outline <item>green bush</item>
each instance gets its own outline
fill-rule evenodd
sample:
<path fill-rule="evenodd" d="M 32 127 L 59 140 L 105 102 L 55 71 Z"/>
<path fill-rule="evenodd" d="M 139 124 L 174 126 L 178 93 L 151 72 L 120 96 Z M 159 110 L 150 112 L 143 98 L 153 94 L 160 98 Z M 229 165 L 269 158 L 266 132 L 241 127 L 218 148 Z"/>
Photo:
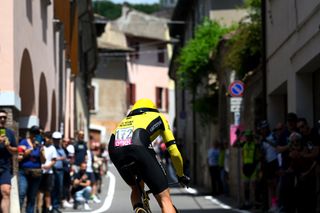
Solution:
<path fill-rule="evenodd" d="M 249 14 L 247 18 L 241 23 L 235 33 L 228 43 L 229 49 L 225 56 L 223 64 L 227 67 L 237 71 L 239 77 L 242 78 L 246 73 L 255 69 L 261 64 L 262 44 L 262 35 L 260 7 L 261 3 L 260 0 L 247 0 L 245 4 L 248 10 Z"/>
<path fill-rule="evenodd" d="M 194 38 L 189 40 L 186 44 L 181 50 L 179 55 L 177 59 L 179 66 L 177 70 L 178 81 L 179 85 L 184 88 L 192 90 L 196 88 L 199 83 L 200 83 L 202 78 L 208 74 L 209 70 L 212 70 L 211 61 L 212 56 L 216 53 L 218 44 L 221 37 L 226 33 L 230 31 L 229 28 L 222 26 L 216 21 L 210 21 L 209 19 L 205 19 L 203 23 L 197 27 Z"/>

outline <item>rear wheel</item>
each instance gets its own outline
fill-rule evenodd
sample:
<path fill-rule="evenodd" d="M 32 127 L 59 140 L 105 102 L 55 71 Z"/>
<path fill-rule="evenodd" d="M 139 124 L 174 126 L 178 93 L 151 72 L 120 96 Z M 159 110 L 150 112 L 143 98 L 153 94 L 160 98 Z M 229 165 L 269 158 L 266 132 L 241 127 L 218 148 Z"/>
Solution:
<path fill-rule="evenodd" d="M 135 213 L 148 213 L 145 209 L 138 207 L 135 209 Z"/>
<path fill-rule="evenodd" d="M 144 209 L 145 209 L 146 213 L 152 213 L 150 208 L 149 201 L 149 197 L 147 193 L 147 192 L 144 191 L 144 195 L 142 196 Z"/>

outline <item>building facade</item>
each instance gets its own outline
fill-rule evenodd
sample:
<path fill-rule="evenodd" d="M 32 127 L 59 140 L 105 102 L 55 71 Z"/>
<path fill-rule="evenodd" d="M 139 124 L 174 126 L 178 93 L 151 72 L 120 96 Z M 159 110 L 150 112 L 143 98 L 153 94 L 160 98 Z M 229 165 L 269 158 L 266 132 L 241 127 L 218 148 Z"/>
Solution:
<path fill-rule="evenodd" d="M 231 70 L 224 70 L 220 67 L 218 68 L 219 86 L 220 89 L 219 94 L 220 98 L 218 107 L 213 106 L 211 107 L 218 110 L 218 122 L 205 125 L 204 126 L 199 114 L 194 109 L 192 105 L 193 101 L 198 97 L 200 97 L 204 87 L 199 86 L 194 94 L 190 91 L 180 88 L 176 88 L 175 92 L 176 98 L 176 115 L 177 135 L 178 143 L 182 144 L 185 154 L 186 159 L 190 162 L 191 177 L 194 183 L 202 185 L 210 188 L 210 176 L 207 167 L 207 152 L 212 143 L 217 140 L 221 142 L 229 140 L 229 125 L 233 119 L 228 111 L 228 101 L 225 95 L 231 80 Z M 172 17 L 172 21 L 178 23 L 184 24 L 173 24 L 170 29 L 171 37 L 179 39 L 179 43 L 176 44 L 170 66 L 170 77 L 178 81 L 176 74 L 179 64 L 175 61 L 180 49 L 193 37 L 197 26 L 207 17 L 220 22 L 226 26 L 238 21 L 246 15 L 246 12 L 242 10 L 236 10 L 235 8 L 243 3 L 243 1 L 202 1 L 183 0 L 178 1 Z M 236 181 L 236 169 L 235 172 L 235 177 L 229 178 Z M 219 61 L 219 55 L 214 59 Z M 209 81 L 209 77 L 203 81 Z M 236 183 L 232 183 L 236 187 Z M 199 176 L 200 173 L 204 175 Z"/>
<path fill-rule="evenodd" d="M 65 137 L 73 137 L 74 130 L 81 126 L 81 123 L 89 123 L 87 106 L 88 96 L 84 95 L 90 82 L 90 74 L 94 69 L 96 62 L 95 56 L 96 48 L 96 42 L 94 32 L 90 23 L 91 19 L 91 1 L 76 1 L 72 3 L 68 1 L 57 0 L 49 1 L 4 1 L 0 9 L 0 22 L 2 30 L 0 32 L 0 64 L 1 68 L 0 75 L 0 106 L 9 112 L 9 124 L 16 132 L 17 139 L 24 137 L 27 129 L 34 125 L 38 125 L 46 131 L 54 131 L 58 130 L 64 133 Z M 11 204 L 11 212 L 20 212 L 18 198 L 13 198 Z M 76 99 L 79 90 L 84 91 L 79 101 Z M 13 196 L 17 196 L 15 185 Z M 83 129 L 89 129 L 84 124 Z M 82 117 L 77 116 L 82 113 Z"/>
<path fill-rule="evenodd" d="M 292 2 L 290 1 L 266 1 L 266 28 L 267 48 L 266 52 L 267 62 L 267 101 L 268 117 L 272 125 L 285 121 L 285 117 L 288 112 L 293 112 L 297 113 L 299 117 L 305 117 L 312 124 L 316 125 L 320 118 L 319 84 L 320 78 L 320 51 L 318 44 L 320 40 L 319 26 L 320 16 L 320 3 L 317 1 L 309 1 L 305 3 L 297 1 Z"/>
<path fill-rule="evenodd" d="M 99 52 L 99 64 L 93 81 L 96 86 L 97 91 L 96 96 L 97 110 L 91 112 L 91 125 L 90 129 L 93 135 L 97 135 L 95 139 L 101 142 L 108 142 L 111 134 L 115 127 L 128 112 L 133 104 L 139 99 L 144 98 L 150 98 L 167 117 L 170 124 L 173 125 L 174 111 L 174 87 L 168 76 L 168 68 L 170 53 L 170 41 L 167 20 L 142 13 L 130 8 L 127 4 L 123 4 L 122 16 L 116 20 L 107 23 L 103 34 L 98 38 Z"/>

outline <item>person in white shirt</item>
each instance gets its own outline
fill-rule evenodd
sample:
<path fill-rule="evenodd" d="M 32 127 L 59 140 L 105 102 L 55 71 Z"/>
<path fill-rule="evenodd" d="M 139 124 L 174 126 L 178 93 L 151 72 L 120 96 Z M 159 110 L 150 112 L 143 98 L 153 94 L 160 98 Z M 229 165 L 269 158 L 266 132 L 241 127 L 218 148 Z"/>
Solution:
<path fill-rule="evenodd" d="M 268 198 L 268 204 L 269 210 L 270 212 L 274 212 L 277 208 L 277 195 L 276 191 L 277 185 L 277 176 L 279 169 L 278 157 L 278 153 L 276 149 L 276 137 L 273 132 L 271 132 L 269 127 L 269 123 L 265 120 L 266 121 L 262 121 L 259 125 L 260 134 L 261 138 L 261 147 L 264 154 L 264 159 L 263 174 L 267 181 L 268 195 L 267 200 Z"/>
<path fill-rule="evenodd" d="M 93 171 L 93 167 L 94 159 L 93 154 L 90 148 L 89 150 L 88 148 L 87 152 L 87 156 L 86 161 L 87 165 L 86 172 L 90 180 L 91 184 L 92 190 L 90 198 L 92 200 L 96 203 L 100 203 L 101 201 L 97 196 L 96 194 L 97 190 L 97 186 L 95 176 Z"/>
<path fill-rule="evenodd" d="M 52 133 L 50 132 L 45 132 L 44 134 L 45 142 L 44 149 L 46 161 L 45 162 L 42 166 L 43 174 L 40 186 L 40 191 L 44 193 L 45 201 L 45 211 L 48 212 L 52 211 L 51 198 L 51 192 L 53 188 L 54 183 L 53 176 L 53 169 L 52 169 L 55 163 L 58 156 L 56 149 L 52 144 Z"/>
<path fill-rule="evenodd" d="M 64 178 L 63 182 L 64 188 L 63 195 L 62 206 L 65 208 L 72 208 L 73 206 L 73 204 L 69 203 L 69 201 L 73 201 L 71 193 L 71 187 L 72 183 L 71 176 L 71 168 L 74 161 L 74 157 L 75 151 L 74 147 L 69 138 L 64 138 L 62 142 L 62 146 L 67 156 L 67 161 L 66 161 L 68 165 L 67 168 L 64 168 Z"/>

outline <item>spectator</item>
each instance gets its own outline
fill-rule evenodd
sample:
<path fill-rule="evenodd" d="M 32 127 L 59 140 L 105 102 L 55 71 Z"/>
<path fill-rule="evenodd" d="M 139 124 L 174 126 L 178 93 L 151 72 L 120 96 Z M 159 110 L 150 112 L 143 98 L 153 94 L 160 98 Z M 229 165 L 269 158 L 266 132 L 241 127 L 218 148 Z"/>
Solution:
<path fill-rule="evenodd" d="M 297 189 L 299 197 L 299 201 L 298 212 L 316 212 L 316 196 L 317 198 L 316 189 L 316 170 L 317 158 L 319 155 L 319 148 L 320 138 L 318 133 L 316 129 L 310 127 L 306 119 L 304 118 L 299 118 L 298 120 L 297 127 L 302 136 L 301 140 L 302 146 L 302 151 L 300 155 L 301 167 L 299 168 Z"/>
<path fill-rule="evenodd" d="M 1 202 L 1 209 L 2 213 L 9 213 L 10 204 L 11 182 L 12 174 L 11 170 L 12 154 L 16 153 L 17 151 L 17 146 L 15 138 L 14 133 L 11 129 L 7 128 L 6 129 L 7 113 L 5 110 L 0 109 L 0 180 Z"/>
<path fill-rule="evenodd" d="M 86 141 L 85 143 L 84 138 L 84 133 L 81 129 L 78 133 L 77 139 L 78 139 L 76 143 L 74 144 L 75 152 L 75 163 L 74 161 L 75 168 L 74 166 L 75 172 L 78 172 L 79 168 L 81 164 L 81 163 L 86 161 L 88 147 L 87 149 Z"/>
<path fill-rule="evenodd" d="M 101 143 L 97 141 L 95 141 L 90 148 L 91 148 L 93 155 L 93 164 L 92 166 L 96 184 L 95 183 L 95 188 L 92 189 L 93 192 L 91 193 L 94 195 L 98 198 L 97 194 L 101 192 L 102 182 L 102 177 L 104 174 L 103 168 L 104 164 L 104 160 L 102 156 L 101 155 Z M 92 197 L 93 199 L 95 198 L 93 197 Z"/>
<path fill-rule="evenodd" d="M 106 145 L 107 144 L 101 144 L 101 152 L 100 150 L 101 156 L 103 159 L 104 164 L 103 165 L 103 170 L 104 174 L 107 174 L 108 168 L 109 156 L 108 151 Z"/>
<path fill-rule="evenodd" d="M 270 131 L 269 123 L 266 121 L 262 121 L 259 125 L 260 135 L 261 137 L 260 142 L 263 155 L 263 162 L 262 171 L 263 177 L 266 181 L 267 185 L 267 196 L 268 194 L 266 201 L 269 212 L 272 212 L 276 211 L 277 207 L 276 186 L 277 186 L 277 176 L 279 167 L 278 160 L 278 154 L 276 150 L 276 137 L 273 132 Z"/>
<path fill-rule="evenodd" d="M 223 191 L 224 195 L 229 196 L 229 183 L 228 185 L 229 177 L 229 162 L 230 154 L 229 143 L 225 141 L 222 145 L 219 156 L 219 164 L 221 168 L 220 171 L 221 175 L 220 176 L 223 188 Z"/>
<path fill-rule="evenodd" d="M 294 185 L 294 178 L 291 174 L 286 172 L 289 167 L 291 158 L 289 156 L 289 152 L 290 148 L 289 143 L 289 138 L 290 134 L 297 131 L 297 123 L 298 119 L 296 114 L 291 112 L 287 114 L 287 118 L 286 127 L 278 137 L 277 142 L 276 148 L 277 152 L 281 154 L 279 168 L 279 175 L 280 173 L 279 182 L 279 186 L 278 205 L 279 211 L 289 212 L 293 212 L 292 205 Z"/>
<path fill-rule="evenodd" d="M 20 142 L 19 146 L 22 151 L 20 151 L 19 176 L 19 183 L 18 181 L 19 193 L 20 206 L 22 209 L 24 202 L 25 198 L 27 198 L 26 207 L 26 213 L 32 213 L 34 212 L 37 194 L 39 189 L 42 175 L 41 164 L 46 161 L 44 150 L 41 145 L 41 141 L 37 141 L 36 137 L 40 132 L 38 126 L 32 126 L 29 131 L 29 137 L 24 139 Z"/>
<path fill-rule="evenodd" d="M 42 165 L 43 178 L 42 178 L 40 186 L 40 191 L 44 193 L 45 206 L 44 211 L 46 213 L 46 212 L 50 212 L 53 210 L 51 197 L 51 193 L 53 189 L 54 183 L 53 171 L 53 167 L 56 162 L 57 156 L 58 158 L 57 152 L 55 148 L 52 144 L 52 136 L 51 132 L 45 132 L 44 136 L 45 140 L 45 145 L 44 147 L 46 160 Z"/>
<path fill-rule="evenodd" d="M 61 203 L 63 195 L 63 191 L 64 173 L 64 167 L 66 166 L 67 158 L 66 154 L 64 150 L 61 145 L 62 134 L 57 131 L 52 134 L 53 144 L 57 152 L 57 155 L 56 162 L 53 167 L 54 182 L 54 186 L 51 194 L 52 198 L 52 202 L 53 210 L 54 213 L 56 212 L 58 213 L 62 212 L 58 209 L 62 207 Z"/>
<path fill-rule="evenodd" d="M 74 178 L 73 187 L 73 191 L 75 195 L 74 208 L 76 210 L 79 204 L 80 203 L 84 203 L 84 208 L 85 210 L 89 210 L 91 209 L 89 205 L 88 206 L 88 201 L 89 201 L 92 189 L 91 186 L 91 182 L 89 177 L 86 172 L 87 166 L 86 162 L 82 162 L 80 165 L 80 170 L 75 174 Z"/>
<path fill-rule="evenodd" d="M 93 164 L 93 169 L 95 177 L 96 183 L 96 193 L 93 194 L 99 193 L 101 192 L 102 182 L 102 177 L 104 174 L 103 167 L 104 163 L 104 159 L 101 157 L 100 148 L 101 147 L 95 147 L 96 151 L 98 148 L 99 152 L 94 153 Z"/>
<path fill-rule="evenodd" d="M 207 158 L 211 180 L 211 192 L 213 196 L 216 196 L 220 194 L 222 190 L 222 184 L 220 178 L 220 170 L 218 162 L 219 158 L 219 153 L 220 151 L 219 146 L 219 142 L 217 141 L 215 141 L 212 146 L 208 151 Z"/>
<path fill-rule="evenodd" d="M 258 172 L 259 152 L 258 146 L 256 141 L 255 140 L 252 130 L 246 130 L 243 134 L 245 138 L 243 139 L 245 140 L 240 142 L 240 146 L 242 147 L 242 170 L 244 178 L 244 200 L 245 198 L 244 204 L 241 209 L 247 209 L 251 208 L 252 204 L 251 203 L 251 195 L 250 197 L 251 191 L 255 192 L 253 197 L 255 202 L 257 201 L 257 197 L 258 195 L 256 191 L 256 181 Z"/>
<path fill-rule="evenodd" d="M 68 138 L 64 138 L 63 141 L 62 146 L 65 152 L 67 157 L 66 164 L 64 167 L 64 185 L 63 197 L 62 204 L 63 208 L 70 208 L 74 206 L 68 201 L 72 201 L 71 198 L 71 174 L 70 176 L 71 171 L 71 167 L 74 161 L 74 147 L 70 140 Z"/>
<path fill-rule="evenodd" d="M 91 183 L 91 187 L 92 187 L 90 199 L 94 201 L 95 203 L 99 203 L 101 202 L 99 198 L 98 198 L 96 194 L 97 194 L 97 188 L 96 181 L 93 169 L 94 157 L 93 153 L 90 148 L 89 150 L 88 148 L 87 153 L 87 159 L 86 164 L 87 162 L 87 167 L 86 171 L 88 176 Z"/>

